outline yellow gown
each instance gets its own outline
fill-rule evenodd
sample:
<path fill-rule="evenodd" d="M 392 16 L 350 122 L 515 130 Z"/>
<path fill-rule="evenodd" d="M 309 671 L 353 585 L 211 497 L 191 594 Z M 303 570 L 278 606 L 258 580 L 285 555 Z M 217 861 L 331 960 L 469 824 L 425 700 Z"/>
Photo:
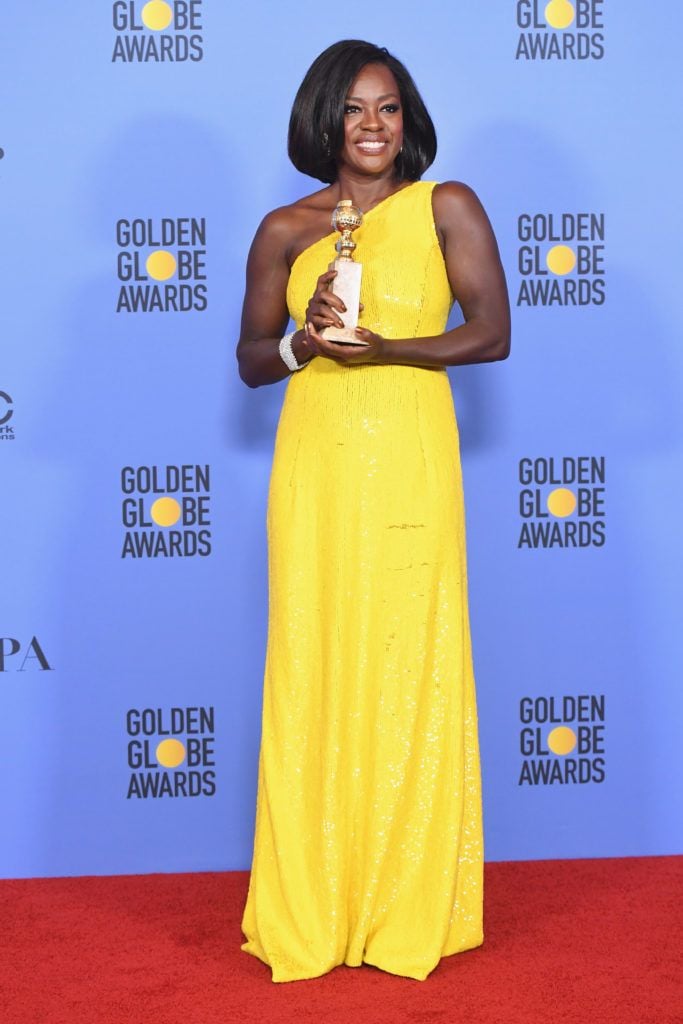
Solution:
<path fill-rule="evenodd" d="M 464 513 L 457 424 L 446 370 L 405 365 L 342 365 L 318 356 L 288 381 L 277 433 L 268 502 L 269 616 L 253 859 L 242 928 L 247 940 L 240 948 L 270 965 L 273 983 L 314 978 L 339 965 L 370 964 L 393 974 L 424 980 L 441 958 L 482 944 L 483 850 L 479 750 L 468 613 Z M 368 211 L 354 237 L 363 271 L 361 324 L 389 339 L 442 334 L 453 299 L 434 226 L 431 199 L 434 182 L 414 182 Z M 287 296 L 291 317 L 300 328 L 317 279 L 334 257 L 334 232 L 302 251 L 292 267 Z"/>

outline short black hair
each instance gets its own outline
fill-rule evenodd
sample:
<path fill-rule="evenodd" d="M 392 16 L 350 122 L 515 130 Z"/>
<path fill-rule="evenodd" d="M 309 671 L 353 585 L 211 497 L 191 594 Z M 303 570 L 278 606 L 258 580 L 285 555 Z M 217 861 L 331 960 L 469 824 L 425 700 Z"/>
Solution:
<path fill-rule="evenodd" d="M 333 183 L 337 177 L 336 155 L 344 145 L 344 104 L 350 87 L 363 67 L 372 63 L 384 65 L 391 71 L 398 85 L 403 111 L 403 149 L 394 162 L 399 180 L 417 181 L 436 157 L 437 143 L 433 122 L 411 76 L 403 64 L 385 48 L 360 40 L 342 40 L 330 46 L 317 57 L 307 72 L 297 92 L 291 112 L 288 136 L 288 152 L 290 160 L 299 171 L 327 183 Z"/>

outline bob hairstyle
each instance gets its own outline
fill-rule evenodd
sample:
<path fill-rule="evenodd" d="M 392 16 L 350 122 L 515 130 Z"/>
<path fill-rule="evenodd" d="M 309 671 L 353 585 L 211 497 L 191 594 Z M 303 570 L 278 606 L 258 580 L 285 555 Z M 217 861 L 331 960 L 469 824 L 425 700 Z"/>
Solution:
<path fill-rule="evenodd" d="M 433 122 L 411 76 L 403 64 L 383 47 L 359 40 L 342 40 L 330 46 L 317 57 L 307 72 L 296 95 L 291 112 L 288 135 L 288 156 L 298 170 L 325 183 L 333 183 L 337 177 L 336 156 L 344 146 L 344 106 L 349 89 L 363 67 L 371 63 L 384 65 L 391 71 L 398 85 L 403 115 L 403 149 L 395 161 L 396 174 L 402 180 L 417 181 L 436 157 L 437 143 Z"/>

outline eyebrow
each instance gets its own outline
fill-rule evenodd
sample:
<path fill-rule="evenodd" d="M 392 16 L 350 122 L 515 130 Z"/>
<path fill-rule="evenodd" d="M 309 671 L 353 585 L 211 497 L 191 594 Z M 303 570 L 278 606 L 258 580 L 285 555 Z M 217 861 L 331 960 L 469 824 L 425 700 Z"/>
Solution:
<path fill-rule="evenodd" d="M 395 99 L 399 99 L 398 94 L 392 93 L 387 93 L 389 94 L 384 94 L 378 97 L 377 99 L 378 103 L 391 98 Z M 347 102 L 353 101 L 358 102 L 363 102 L 363 99 L 359 97 L 347 96 L 346 101 Z"/>

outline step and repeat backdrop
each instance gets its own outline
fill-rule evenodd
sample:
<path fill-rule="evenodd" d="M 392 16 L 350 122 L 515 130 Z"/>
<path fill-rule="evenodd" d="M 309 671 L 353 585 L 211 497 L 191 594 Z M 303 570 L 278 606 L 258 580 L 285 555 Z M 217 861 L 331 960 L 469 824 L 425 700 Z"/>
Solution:
<path fill-rule="evenodd" d="M 365 38 L 387 47 L 408 65 L 432 113 L 440 140 L 428 180 L 465 180 L 480 195 L 495 228 L 507 273 L 513 316 L 513 351 L 507 362 L 449 370 L 460 427 L 466 496 L 471 610 L 482 750 L 486 857 L 493 860 L 680 853 L 681 479 L 681 266 L 679 48 L 671 22 L 637 0 L 499 0 L 491 4 L 350 0 L 332 9 L 304 0 L 289 3 L 81 1 L 11 6 L 4 14 L 1 67 L 6 102 L 0 127 L 1 321 L 0 356 L 0 463 L 1 483 L 0 692 L 2 732 L 0 877 L 17 877 L 248 869 L 252 850 L 267 617 L 266 498 L 275 431 L 285 384 L 252 390 L 240 383 L 235 359 L 247 250 L 263 214 L 321 186 L 297 173 L 286 160 L 286 126 L 295 91 L 314 56 L 338 38 Z"/>

